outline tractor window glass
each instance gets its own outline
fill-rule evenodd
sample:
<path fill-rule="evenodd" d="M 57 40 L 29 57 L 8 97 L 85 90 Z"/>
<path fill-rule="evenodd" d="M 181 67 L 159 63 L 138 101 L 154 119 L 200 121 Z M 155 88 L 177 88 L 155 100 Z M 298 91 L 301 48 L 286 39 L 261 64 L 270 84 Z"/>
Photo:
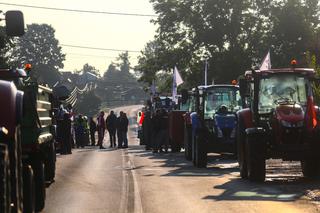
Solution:
<path fill-rule="evenodd" d="M 282 75 L 274 75 L 268 78 L 262 79 L 260 83 L 259 98 L 258 106 L 260 114 L 266 113 L 270 113 L 277 105 L 282 104 L 299 104 L 305 107 L 307 100 L 307 95 L 306 86 L 308 82 L 305 78 L 301 77 L 291 74 L 284 74 Z"/>
<path fill-rule="evenodd" d="M 225 87 L 221 88 L 215 88 L 207 92 L 205 103 L 205 117 L 208 118 L 212 118 L 215 113 L 219 113 L 220 109 L 224 106 L 226 107 L 228 112 L 235 112 L 239 110 L 241 106 L 241 100 L 240 96 L 239 91 L 232 87 Z"/>

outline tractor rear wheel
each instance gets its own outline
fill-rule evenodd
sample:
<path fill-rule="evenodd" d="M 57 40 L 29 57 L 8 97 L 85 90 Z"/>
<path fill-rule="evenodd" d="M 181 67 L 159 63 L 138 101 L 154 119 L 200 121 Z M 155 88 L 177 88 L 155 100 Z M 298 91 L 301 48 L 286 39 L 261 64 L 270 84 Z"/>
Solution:
<path fill-rule="evenodd" d="M 10 173 L 9 156 L 8 149 L 6 145 L 4 144 L 0 144 L 0 212 L 9 213 L 10 213 L 11 205 L 11 192 L 10 187 L 11 189 L 10 180 Z"/>
<path fill-rule="evenodd" d="M 202 133 L 198 133 L 200 134 L 196 136 L 195 145 L 195 162 L 195 166 L 199 168 L 206 168 L 207 164 L 207 155 L 205 139 L 203 134 Z"/>
<path fill-rule="evenodd" d="M 56 164 L 56 153 L 54 143 L 54 141 L 53 140 L 48 148 L 48 154 L 47 158 L 45 162 L 45 175 L 46 181 L 50 182 L 54 181 L 55 176 Z"/>
<path fill-rule="evenodd" d="M 259 182 L 263 182 L 265 179 L 266 171 L 265 166 L 266 168 L 265 160 L 264 151 L 264 145 L 260 142 L 256 136 L 257 135 L 247 135 L 246 138 L 246 145 L 245 143 L 246 149 L 246 156 L 247 168 L 248 176 L 249 180 Z"/>
<path fill-rule="evenodd" d="M 239 118 L 237 126 L 237 131 L 236 129 L 237 135 L 236 141 L 237 147 L 237 154 L 240 173 L 241 178 L 246 179 L 248 178 L 247 164 L 246 160 L 245 145 L 245 130 L 243 122 L 241 118 Z"/>
<path fill-rule="evenodd" d="M 23 210 L 24 213 L 34 213 L 35 211 L 35 187 L 34 180 L 33 171 L 30 165 L 26 164 L 23 167 Z"/>
<path fill-rule="evenodd" d="M 35 209 L 38 213 L 39 212 L 44 208 L 45 204 L 46 191 L 45 180 L 44 164 L 43 163 L 40 159 L 37 159 L 32 162 L 32 168 L 34 173 L 35 189 Z"/>

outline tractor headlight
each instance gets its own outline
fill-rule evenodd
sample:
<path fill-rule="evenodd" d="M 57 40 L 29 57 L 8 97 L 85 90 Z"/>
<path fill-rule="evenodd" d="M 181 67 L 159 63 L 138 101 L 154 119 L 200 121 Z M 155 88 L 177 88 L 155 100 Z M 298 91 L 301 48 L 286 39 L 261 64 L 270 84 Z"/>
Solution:
<path fill-rule="evenodd" d="M 292 127 L 292 124 L 289 122 L 282 120 L 281 121 L 282 126 L 286 127 L 290 127 L 288 128 Z"/>
<path fill-rule="evenodd" d="M 304 125 L 304 121 L 302 121 L 304 120 L 300 121 L 296 123 L 296 127 L 303 127 Z"/>

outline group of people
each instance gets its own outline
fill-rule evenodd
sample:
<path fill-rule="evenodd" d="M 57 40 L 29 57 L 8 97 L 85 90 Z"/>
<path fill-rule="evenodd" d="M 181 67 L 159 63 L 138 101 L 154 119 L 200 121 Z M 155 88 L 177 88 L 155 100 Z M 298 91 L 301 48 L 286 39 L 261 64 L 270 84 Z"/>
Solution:
<path fill-rule="evenodd" d="M 169 142 L 169 137 L 168 114 L 166 110 L 162 108 L 163 109 L 158 109 L 154 112 L 153 113 L 149 110 L 145 110 L 144 120 L 142 124 L 142 129 L 143 133 L 142 134 L 143 140 L 147 150 L 152 150 L 154 154 L 155 153 L 162 152 L 168 152 Z"/>
<path fill-rule="evenodd" d="M 117 118 L 114 111 L 110 111 L 110 112 L 106 119 L 104 118 L 105 114 L 102 110 L 95 121 L 93 117 L 90 117 L 88 122 L 87 117 L 80 114 L 75 117 L 71 110 L 62 106 L 61 105 L 56 114 L 57 134 L 56 140 L 58 141 L 60 146 L 59 148 L 61 154 L 72 154 L 72 147 L 82 148 L 87 145 L 95 146 L 98 145 L 102 149 L 106 148 L 103 146 L 105 131 L 107 130 L 109 134 L 110 138 L 110 147 L 128 148 L 128 140 L 127 136 L 129 121 L 126 114 L 122 110 Z M 96 132 L 98 132 L 98 140 L 96 144 Z M 117 137 L 117 143 L 115 142 Z"/>
<path fill-rule="evenodd" d="M 105 114 L 102 110 L 97 118 L 97 122 L 96 124 L 92 118 L 90 121 L 90 126 L 91 144 L 95 146 L 95 133 L 97 130 L 98 134 L 98 140 L 97 145 L 101 148 L 99 149 L 104 149 L 103 143 L 106 129 L 108 131 L 110 139 L 110 147 L 127 148 L 128 148 L 128 140 L 127 136 L 129 121 L 126 114 L 122 111 L 120 111 L 120 115 L 117 117 L 114 112 L 114 111 L 111 110 L 109 114 L 105 120 Z M 116 141 L 116 137 L 117 135 L 118 143 L 118 147 Z"/>

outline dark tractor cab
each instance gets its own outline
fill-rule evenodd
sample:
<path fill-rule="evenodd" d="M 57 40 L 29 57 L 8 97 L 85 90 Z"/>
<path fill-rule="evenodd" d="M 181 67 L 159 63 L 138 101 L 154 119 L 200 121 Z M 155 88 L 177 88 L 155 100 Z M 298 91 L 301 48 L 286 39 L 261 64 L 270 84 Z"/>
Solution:
<path fill-rule="evenodd" d="M 191 158 L 195 166 L 200 167 L 206 167 L 207 161 L 207 153 L 235 153 L 236 149 L 235 143 L 236 133 L 236 112 L 242 108 L 241 100 L 238 85 L 212 85 L 210 86 L 199 86 L 189 93 L 189 98 L 194 104 L 194 112 L 189 112 L 192 134 L 191 141 L 186 149 L 188 152 L 192 154 Z"/>

